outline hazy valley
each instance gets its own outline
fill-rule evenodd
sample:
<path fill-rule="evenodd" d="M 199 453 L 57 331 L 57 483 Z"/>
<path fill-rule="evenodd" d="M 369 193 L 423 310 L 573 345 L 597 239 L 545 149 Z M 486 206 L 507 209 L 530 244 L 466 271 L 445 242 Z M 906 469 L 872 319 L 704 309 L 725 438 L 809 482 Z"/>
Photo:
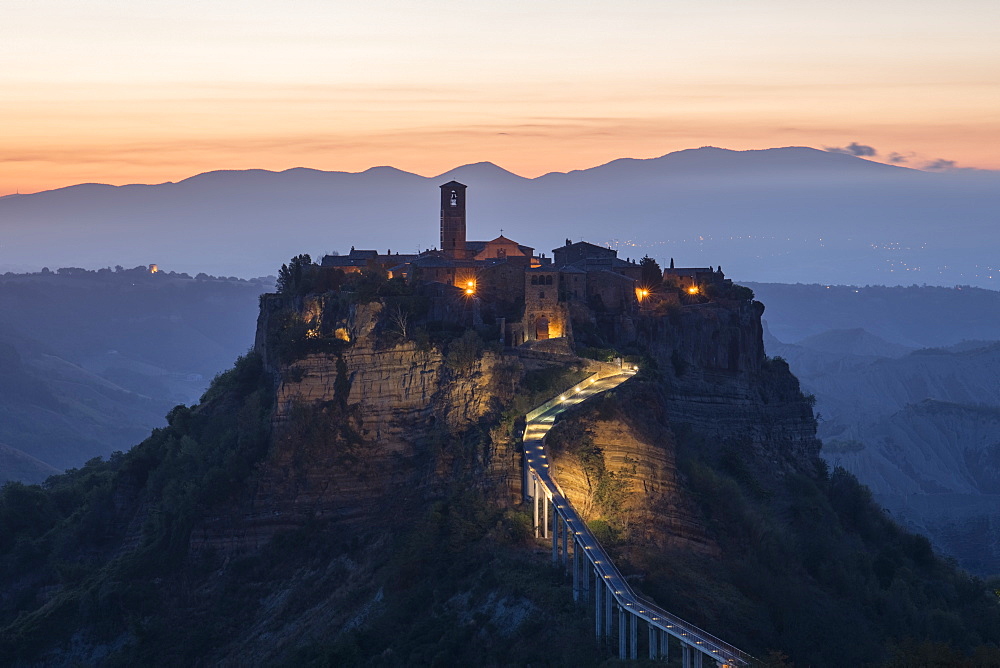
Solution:
<path fill-rule="evenodd" d="M 806 391 L 815 395 L 824 458 L 833 466 L 844 466 L 872 489 L 877 500 L 904 524 L 929 536 L 941 551 L 956 558 L 965 567 L 982 574 L 1000 573 L 1000 387 L 1000 293 L 973 289 L 853 287 L 762 284 L 753 287 L 769 307 L 765 315 L 771 335 L 765 338 L 768 354 L 784 356 Z"/>
<path fill-rule="evenodd" d="M 69 269 L 45 274 L 0 276 L 0 445 L 0 480 L 14 479 L 39 482 L 57 469 L 78 467 L 91 458 L 126 450 L 146 437 L 152 428 L 164 425 L 166 413 L 175 405 L 195 403 L 213 379 L 251 346 L 258 294 L 273 285 L 273 279 L 247 281 L 150 273 L 145 266 L 129 270 L 93 272 Z"/>

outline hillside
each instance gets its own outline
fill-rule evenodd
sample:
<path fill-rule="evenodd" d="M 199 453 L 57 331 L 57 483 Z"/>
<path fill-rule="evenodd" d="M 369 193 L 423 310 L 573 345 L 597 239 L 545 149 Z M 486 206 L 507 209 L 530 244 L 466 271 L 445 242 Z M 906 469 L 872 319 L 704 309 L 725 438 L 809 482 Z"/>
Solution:
<path fill-rule="evenodd" d="M 1000 446 L 1000 425 L 994 417 L 1000 405 L 997 375 L 1000 371 L 1000 342 L 972 339 L 1000 336 L 999 293 L 974 289 L 795 286 L 756 284 L 757 295 L 769 299 L 767 353 L 783 357 L 816 400 L 820 437 L 824 440 L 823 457 L 833 466 L 843 466 L 874 491 L 876 500 L 905 525 L 928 536 L 937 548 L 974 572 L 987 575 L 1000 573 L 997 490 L 992 480 L 994 451 Z M 795 343 L 783 343 L 777 336 L 805 336 Z M 843 329 L 865 323 L 865 329 Z"/>
<path fill-rule="evenodd" d="M 563 573 L 550 567 L 548 546 L 531 538 L 531 517 L 522 499 L 518 416 L 578 381 L 595 362 L 563 353 L 502 349 L 488 330 L 446 327 L 418 287 L 356 275 L 335 291 L 271 295 L 262 301 L 256 349 L 215 381 L 199 405 L 172 409 L 167 424 L 130 451 L 51 479 L 42 487 L 7 485 L 0 501 L 0 663 L 42 664 L 421 665 L 603 665 L 612 648 L 595 646 L 588 608 L 576 607 Z M 887 662 L 918 640 L 945 644 L 930 649 L 955 658 L 978 647 L 979 657 L 995 658 L 1000 637 L 1000 606 L 987 583 L 965 575 L 934 555 L 926 540 L 903 532 L 884 516 L 852 477 L 822 464 L 810 405 L 784 363 L 764 358 L 759 303 L 688 303 L 665 314 L 641 313 L 605 344 L 630 347 L 644 371 L 602 401 L 586 404 L 556 426 L 555 476 L 567 484 L 593 475 L 592 529 L 606 541 L 637 588 L 711 631 L 780 666 L 779 650 L 801 665 L 837 666 Z M 413 308 L 405 335 L 393 324 L 391 306 Z"/>
<path fill-rule="evenodd" d="M 38 484 L 42 482 L 51 475 L 57 474 L 61 471 L 19 450 L 0 443 L 0 484 L 10 481 L 19 481 Z"/>
<path fill-rule="evenodd" d="M 382 249 L 389 238 L 395 251 L 410 253 L 437 245 L 433 217 L 412 213 L 434 210 L 434 186 L 455 178 L 477 193 L 470 219 L 485 239 L 494 238 L 501 231 L 514 240 L 533 239 L 543 253 L 562 244 L 565 236 L 618 247 L 623 257 L 655 256 L 663 267 L 674 256 L 681 266 L 723 265 L 727 273 L 742 280 L 897 284 L 924 283 L 996 286 L 1000 278 L 989 250 L 997 246 L 996 227 L 988 223 L 1000 206 L 1000 174 L 967 170 L 936 173 L 883 165 L 850 156 L 797 147 L 742 152 L 706 147 L 646 160 L 622 159 L 589 169 L 524 179 L 488 163 L 468 165 L 428 178 L 383 166 L 360 173 L 327 172 L 298 168 L 278 173 L 259 170 L 209 172 L 173 184 L 113 186 L 90 184 L 0 199 L 0 231 L 5 240 L 0 270 L 37 271 L 42 265 L 100 267 L 116 262 L 132 264 L 156 262 L 191 274 L 205 267 L 240 276 L 260 276 L 303 249 L 316 256 L 339 249 L 330 240 L 350 236 L 357 247 Z M 56 248 L 48 241 L 54 237 L 65 241 Z"/>
<path fill-rule="evenodd" d="M 71 269 L 43 274 L 0 275 L 0 441 L 45 465 L 41 471 L 77 467 L 92 458 L 126 450 L 164 423 L 163 417 L 175 404 L 196 402 L 213 376 L 226 368 L 253 343 L 248 331 L 256 315 L 258 294 L 271 284 L 163 273 L 151 274 L 143 267 L 130 270 L 89 272 Z M 38 480 L 36 475 L 22 479 L 13 467 L 0 466 L 0 479 Z"/>

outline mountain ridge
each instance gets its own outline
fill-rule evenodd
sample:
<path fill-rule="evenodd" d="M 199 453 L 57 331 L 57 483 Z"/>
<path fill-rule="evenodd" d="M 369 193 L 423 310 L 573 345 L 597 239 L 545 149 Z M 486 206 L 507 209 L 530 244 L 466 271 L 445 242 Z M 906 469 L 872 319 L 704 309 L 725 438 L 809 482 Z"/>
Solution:
<path fill-rule="evenodd" d="M 569 237 L 615 247 L 626 257 L 652 256 L 663 266 L 674 257 L 680 266 L 723 265 L 735 279 L 893 284 L 915 280 L 941 284 L 1000 285 L 1000 273 L 989 250 L 1000 243 L 992 218 L 1000 207 L 1000 180 L 970 174 L 932 173 L 804 147 L 785 147 L 750 151 L 710 148 L 692 149 L 647 159 L 623 158 L 585 169 L 526 178 L 487 161 L 463 165 L 434 176 L 422 176 L 384 165 L 359 172 L 322 171 L 302 166 L 284 170 L 217 170 L 162 184 L 83 184 L 0 200 L 1 271 L 37 270 L 43 266 L 101 267 L 116 263 L 156 263 L 173 270 L 195 273 L 207 265 L 226 275 L 261 276 L 297 253 L 328 254 L 333 239 L 362 248 L 390 247 L 404 253 L 438 246 L 436 219 L 439 181 L 454 179 L 469 185 L 469 237 L 490 239 L 498 233 L 547 253 Z M 49 241 L 54 234 L 65 241 L 56 248 Z M 942 234 L 941 221 L 948 220 L 950 234 Z"/>
<path fill-rule="evenodd" d="M 770 156 L 786 157 L 792 153 L 799 156 L 819 157 L 861 169 L 867 169 L 869 165 L 898 173 L 925 174 L 939 174 L 943 172 L 931 172 L 901 165 L 889 165 L 858 157 L 802 146 L 777 147 L 762 149 L 735 150 L 712 146 L 703 147 L 684 149 L 649 158 L 621 157 L 589 167 L 562 171 L 550 171 L 534 177 L 523 176 L 491 161 L 481 161 L 459 165 L 437 174 L 427 176 L 388 165 L 377 165 L 359 171 L 327 170 L 304 166 L 298 166 L 280 170 L 260 168 L 232 169 L 216 169 L 191 175 L 176 181 L 166 181 L 155 183 L 110 184 L 101 182 L 85 182 L 29 193 L 16 193 L 0 197 L 28 197 L 80 187 L 101 186 L 113 188 L 148 187 L 178 185 L 210 175 L 232 174 L 255 175 L 286 175 L 290 173 L 306 173 L 328 175 L 362 175 L 387 173 L 417 177 L 426 180 L 449 178 L 456 174 L 466 172 L 473 168 L 490 167 L 493 171 L 516 177 L 523 180 L 534 181 L 552 176 L 580 174 L 622 165 L 651 164 L 667 164 L 691 158 L 702 163 L 706 157 L 716 158 L 722 155 L 742 159 Z M 1000 175 L 1000 171 L 975 169 L 970 171 Z"/>

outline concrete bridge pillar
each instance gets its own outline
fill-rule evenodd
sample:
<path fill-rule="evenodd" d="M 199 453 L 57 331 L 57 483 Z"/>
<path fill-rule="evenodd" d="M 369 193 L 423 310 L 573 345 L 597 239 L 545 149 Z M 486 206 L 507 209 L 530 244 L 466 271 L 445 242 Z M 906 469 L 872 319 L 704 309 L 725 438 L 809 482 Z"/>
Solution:
<path fill-rule="evenodd" d="M 659 637 L 658 629 L 651 624 L 648 624 L 648 637 L 649 659 L 652 660 L 657 660 L 659 657 L 658 643 Z"/>
<path fill-rule="evenodd" d="M 670 638 L 669 634 L 659 628 L 657 632 L 659 636 L 659 641 L 658 645 L 660 659 L 664 661 L 669 661 L 669 646 Z"/>
<path fill-rule="evenodd" d="M 703 668 L 703 660 L 704 654 L 696 649 L 693 651 L 694 657 L 694 668 Z"/>
<path fill-rule="evenodd" d="M 624 609 L 618 605 L 619 634 L 618 638 L 619 642 L 619 659 L 624 660 L 628 659 L 627 655 L 628 615 Z"/>
<path fill-rule="evenodd" d="M 528 459 L 528 453 L 525 448 L 522 460 L 523 481 L 522 479 L 522 493 L 525 501 L 534 496 L 534 490 L 533 477 L 529 468 Z"/>
<path fill-rule="evenodd" d="M 531 492 L 533 499 L 534 521 L 534 534 L 535 538 L 538 538 L 540 533 L 539 518 L 539 505 L 540 501 L 539 496 L 539 483 L 532 475 L 531 482 Z"/>
<path fill-rule="evenodd" d="M 580 553 L 581 571 L 584 575 L 582 583 L 583 587 L 582 597 L 585 602 L 590 600 L 590 583 L 591 577 L 589 560 L 586 556 L 586 551 L 581 547 Z M 594 576 L 596 579 L 597 575 L 595 572 Z"/>
<path fill-rule="evenodd" d="M 604 592 L 605 608 L 605 635 L 609 637 L 612 635 L 612 603 L 614 600 L 614 596 L 610 585 L 606 579 L 602 578 L 602 584 L 606 588 Z"/>
<path fill-rule="evenodd" d="M 604 603 L 602 595 L 603 592 L 605 597 L 607 595 L 599 584 L 594 589 L 595 597 L 595 627 L 597 640 L 600 640 L 604 635 L 604 626 L 602 616 L 602 614 Z M 599 574 L 595 572 L 595 578 L 599 578 Z"/>
<path fill-rule="evenodd" d="M 687 644 L 682 642 L 681 646 L 682 652 L 682 668 L 693 668 L 692 663 L 692 648 Z"/>
<path fill-rule="evenodd" d="M 543 514 L 543 521 L 542 526 L 543 528 L 542 537 L 548 538 L 549 512 L 549 503 L 542 490 L 542 487 L 539 483 L 538 488 L 541 493 L 542 491 Z"/>
<path fill-rule="evenodd" d="M 559 528 L 560 518 L 553 503 L 552 514 L 552 524 L 551 528 L 552 548 L 552 560 L 554 564 L 558 564 L 559 557 L 558 553 L 559 545 Z"/>
<path fill-rule="evenodd" d="M 568 568 L 569 557 L 569 553 L 568 549 L 569 541 L 570 526 L 569 522 L 564 520 L 563 522 L 562 551 L 562 561 L 564 567 Z"/>
<path fill-rule="evenodd" d="M 629 658 L 635 661 L 638 657 L 638 628 L 639 618 L 631 613 L 627 613 L 627 615 L 630 619 L 629 628 Z"/>
<path fill-rule="evenodd" d="M 579 602 L 581 590 L 580 575 L 579 544 L 574 537 L 573 544 L 573 552 L 571 565 L 572 575 L 572 582 L 573 598 L 574 602 Z"/>

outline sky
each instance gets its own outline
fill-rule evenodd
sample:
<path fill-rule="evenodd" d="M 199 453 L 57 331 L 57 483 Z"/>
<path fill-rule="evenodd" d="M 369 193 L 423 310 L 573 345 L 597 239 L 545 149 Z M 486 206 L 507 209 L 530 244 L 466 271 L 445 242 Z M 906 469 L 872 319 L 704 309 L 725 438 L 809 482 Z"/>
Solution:
<path fill-rule="evenodd" d="M 524 176 L 591 167 L 621 157 L 649 158 L 704 144 L 742 150 L 794 145 L 843 150 L 871 159 L 921 168 L 1000 168 L 1000 2 L 993 0 L 841 0 L 835 3 L 806 0 L 703 0 L 683 3 L 660 0 L 411 1 L 251 0 L 234 1 L 6 0 L 0 30 L 0 195 L 33 192 L 85 182 L 120 184 L 173 182 L 207 170 L 299 167 L 353 172 L 384 164 L 431 177 L 461 164 L 488 160 Z"/>

